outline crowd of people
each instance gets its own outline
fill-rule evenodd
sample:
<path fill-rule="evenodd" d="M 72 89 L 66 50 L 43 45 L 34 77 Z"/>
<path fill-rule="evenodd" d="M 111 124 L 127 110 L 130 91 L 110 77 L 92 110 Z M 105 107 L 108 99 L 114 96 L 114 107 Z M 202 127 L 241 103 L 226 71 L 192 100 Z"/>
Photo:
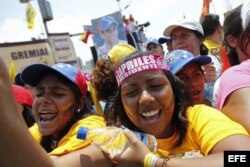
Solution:
<path fill-rule="evenodd" d="M 250 0 L 245 0 L 243 4 L 227 13 L 224 23 L 220 24 L 218 16 L 210 14 L 198 21 L 186 19 L 181 20 L 165 27 L 162 38 L 149 38 L 145 45 L 146 51 L 139 51 L 129 44 L 121 43 L 114 46 L 107 51 L 105 59 L 98 59 L 92 73 L 91 77 L 87 78 L 81 70 L 69 64 L 63 63 L 57 63 L 51 66 L 43 64 L 31 64 L 15 77 L 15 84 L 11 83 L 7 69 L 4 63 L 0 58 L 0 126 L 1 134 L 0 154 L 1 158 L 0 167 L 12 167 L 17 165 L 21 167 L 31 166 L 42 167 L 66 167 L 70 166 L 79 167 L 93 166 L 108 167 L 116 166 L 125 167 L 141 166 L 148 167 L 180 167 L 184 166 L 219 167 L 224 166 L 224 151 L 229 150 L 233 151 L 250 150 L 250 129 L 249 112 L 250 106 L 248 102 L 250 87 Z M 122 128 L 123 140 L 128 140 L 127 148 L 119 154 L 111 155 L 100 147 L 94 144 L 95 138 L 82 140 L 77 138 L 78 128 L 83 127 L 90 129 L 110 127 Z M 157 152 L 152 152 L 130 131 L 134 131 L 154 135 L 157 141 Z M 115 22 L 107 21 L 101 26 L 104 35 L 104 29 L 111 25 L 116 26 Z M 111 141 L 112 149 L 118 149 L 117 145 Z M 131 14 L 130 22 L 134 21 Z M 111 24 L 105 27 L 106 22 Z"/>

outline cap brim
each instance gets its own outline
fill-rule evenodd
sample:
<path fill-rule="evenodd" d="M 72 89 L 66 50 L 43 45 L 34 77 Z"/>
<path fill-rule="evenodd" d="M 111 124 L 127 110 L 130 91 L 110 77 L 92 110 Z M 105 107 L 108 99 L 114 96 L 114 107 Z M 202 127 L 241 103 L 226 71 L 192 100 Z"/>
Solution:
<path fill-rule="evenodd" d="M 36 86 L 43 77 L 45 75 L 52 72 L 60 75 L 68 79 L 68 78 L 55 69 L 47 65 L 43 64 L 34 64 L 25 68 L 21 74 L 21 78 L 23 81 L 24 82 L 32 86 Z"/>
<path fill-rule="evenodd" d="M 163 33 L 164 36 L 170 36 L 171 35 L 173 30 L 178 27 L 182 27 L 182 26 L 175 24 L 176 25 L 171 25 L 166 28 Z"/>
<path fill-rule="evenodd" d="M 194 30 L 202 34 L 203 35 L 202 33 L 197 30 L 196 30 L 192 27 L 188 25 L 182 24 L 173 24 L 175 25 L 171 25 L 167 27 L 164 31 L 163 35 L 166 36 L 171 36 L 172 33 L 174 29 L 180 27 L 185 28 L 190 30 Z"/>
<path fill-rule="evenodd" d="M 21 77 L 21 73 L 18 73 L 15 77 L 15 84 L 20 86 L 24 86 L 26 84 L 22 81 Z"/>
<path fill-rule="evenodd" d="M 148 46 L 151 45 L 160 45 L 154 42 L 150 42 L 146 44 L 146 48 L 150 47 Z"/>
<path fill-rule="evenodd" d="M 172 70 L 171 69 L 172 73 L 176 74 L 177 73 L 185 67 L 191 63 L 194 62 L 200 66 L 201 66 L 211 63 L 212 60 L 211 57 L 205 55 L 199 56 L 189 59 L 189 60 L 178 65 L 178 67 L 177 67 Z"/>
<path fill-rule="evenodd" d="M 158 42 L 159 40 L 159 44 L 163 44 L 169 41 L 171 41 L 171 40 L 170 36 L 169 38 L 168 38 L 163 37 L 159 38 Z"/>
<path fill-rule="evenodd" d="M 212 60 L 211 57 L 204 55 L 200 55 L 202 56 L 196 56 L 192 61 L 196 63 L 201 66 L 206 65 L 210 63 L 211 63 Z"/>

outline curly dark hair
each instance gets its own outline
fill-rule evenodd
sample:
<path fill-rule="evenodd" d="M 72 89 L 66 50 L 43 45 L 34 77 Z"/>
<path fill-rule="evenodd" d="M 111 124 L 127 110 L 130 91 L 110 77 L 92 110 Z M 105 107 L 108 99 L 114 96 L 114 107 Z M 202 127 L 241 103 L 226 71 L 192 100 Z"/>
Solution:
<path fill-rule="evenodd" d="M 184 83 L 175 76 L 170 72 L 168 71 L 164 71 L 164 73 L 170 82 L 173 90 L 173 93 L 175 97 L 175 106 L 174 113 L 172 121 L 172 123 L 176 129 L 176 131 L 179 135 L 178 139 L 174 144 L 173 142 L 173 147 L 177 147 L 181 145 L 186 134 L 187 130 L 187 126 L 188 122 L 186 116 L 186 110 L 190 103 L 189 97 L 186 89 Z M 109 106 L 104 114 L 104 116 L 108 126 L 115 126 L 119 127 L 122 125 L 126 126 L 130 130 L 142 132 L 142 130 L 135 126 L 128 117 L 125 111 L 122 101 L 121 93 L 121 89 L 119 86 L 119 89 L 116 94 L 114 99 L 114 103 Z"/>
<path fill-rule="evenodd" d="M 97 62 L 92 74 L 93 76 L 93 80 L 92 78 L 91 82 L 95 89 L 97 94 L 97 98 L 100 100 L 107 101 L 109 97 L 114 96 L 115 92 L 117 91 L 118 87 L 116 79 L 114 75 L 115 70 L 115 66 L 110 60 L 104 59 L 98 59 Z"/>

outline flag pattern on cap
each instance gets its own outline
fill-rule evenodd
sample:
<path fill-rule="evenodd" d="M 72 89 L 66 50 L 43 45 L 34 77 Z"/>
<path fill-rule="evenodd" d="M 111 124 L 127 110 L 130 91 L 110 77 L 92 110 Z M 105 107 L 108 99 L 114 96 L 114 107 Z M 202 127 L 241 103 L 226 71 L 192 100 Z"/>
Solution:
<path fill-rule="evenodd" d="M 59 72 L 67 78 L 77 85 L 83 95 L 86 95 L 87 91 L 87 86 L 86 79 L 87 79 L 86 77 L 80 70 L 73 66 L 69 64 L 61 63 L 59 63 L 52 66 L 52 68 L 53 68 Z"/>
<path fill-rule="evenodd" d="M 211 57 L 205 55 L 199 56 L 194 56 L 191 52 L 184 50 L 178 49 L 173 51 L 169 53 L 167 53 L 164 57 L 165 61 L 166 61 L 170 68 L 170 71 L 174 74 L 178 73 L 183 67 L 191 63 L 192 62 L 194 62 L 201 66 L 207 64 L 208 64 L 212 61 Z"/>

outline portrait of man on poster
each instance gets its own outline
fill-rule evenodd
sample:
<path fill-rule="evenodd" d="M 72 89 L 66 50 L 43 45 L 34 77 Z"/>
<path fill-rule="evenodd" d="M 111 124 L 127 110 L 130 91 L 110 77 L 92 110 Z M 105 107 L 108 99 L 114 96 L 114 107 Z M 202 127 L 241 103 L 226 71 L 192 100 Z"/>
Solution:
<path fill-rule="evenodd" d="M 127 41 L 124 27 L 123 26 L 122 24 L 122 28 L 119 23 L 120 20 L 116 20 L 115 17 L 115 16 L 114 16 L 109 15 L 102 17 L 98 20 L 97 25 L 99 40 L 97 37 L 95 43 L 96 41 L 98 59 L 100 58 L 107 59 L 107 54 L 111 48 L 115 45 L 119 43 L 127 43 Z"/>

